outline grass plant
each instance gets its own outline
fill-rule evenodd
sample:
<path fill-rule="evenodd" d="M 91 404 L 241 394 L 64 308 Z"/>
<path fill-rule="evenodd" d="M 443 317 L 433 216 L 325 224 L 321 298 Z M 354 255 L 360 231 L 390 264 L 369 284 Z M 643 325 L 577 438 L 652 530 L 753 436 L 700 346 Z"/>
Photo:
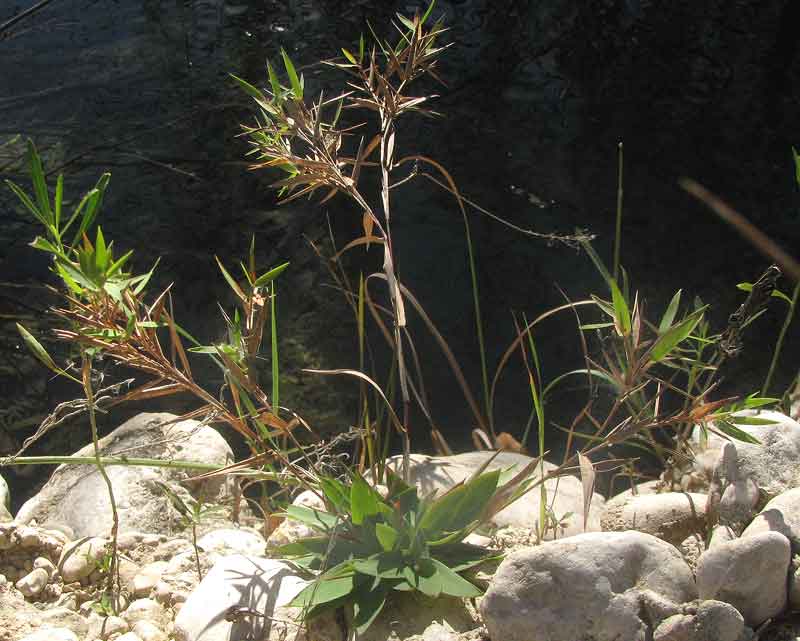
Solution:
<path fill-rule="evenodd" d="M 268 62 L 265 90 L 233 76 L 257 104 L 256 121 L 242 129 L 251 146 L 252 168 L 283 172 L 274 184 L 283 203 L 320 194 L 319 205 L 339 194 L 350 200 L 363 231 L 327 256 L 315 245 L 357 321 L 358 368 L 305 371 L 354 378 L 359 386 L 358 417 L 348 435 L 359 442 L 351 469 L 329 468 L 322 462 L 340 442 L 308 444 L 302 436 L 312 430 L 297 410 L 281 406 L 276 283 L 288 262 L 265 270 L 257 268 L 254 237 L 247 256 L 232 271 L 219 257 L 214 258 L 237 303 L 233 311 L 220 308 L 227 332 L 225 339 L 204 345 L 176 322 L 170 286 L 152 295 L 148 290 L 154 268 L 136 276 L 130 269 L 132 250 L 118 257 L 96 221 L 111 176 L 104 173 L 69 216 L 63 210 L 63 176 L 58 176 L 52 204 L 40 158 L 31 142 L 28 152 L 33 194 L 10 182 L 9 187 L 44 230 L 31 246 L 47 253 L 61 286 L 62 304 L 51 311 L 61 323 L 54 336 L 78 348 L 82 368 L 58 365 L 34 335 L 20 325 L 22 339 L 48 369 L 81 385 L 84 397 L 58 406 L 17 454 L 0 464 L 92 463 L 106 480 L 114 509 L 113 490 L 104 469 L 110 465 L 151 465 L 200 471 L 198 478 L 234 473 L 263 486 L 261 509 L 267 523 L 276 512 L 316 528 L 321 535 L 281 549 L 316 580 L 297 599 L 309 617 L 327 608 L 348 606 L 357 632 L 364 633 L 394 591 L 415 590 L 431 595 L 475 596 L 479 590 L 460 573 L 491 555 L 463 543 L 464 537 L 524 492 L 539 491 L 538 539 L 561 527 L 571 515 L 553 515 L 545 482 L 573 472 L 582 478 L 585 523 L 598 473 L 619 471 L 632 482 L 640 478 L 634 456 L 616 457 L 622 443 L 651 454 L 668 470 L 692 455 L 691 434 L 696 429 L 754 443 L 754 438 L 740 427 L 761 419 L 736 415 L 737 410 L 763 407 L 778 400 L 754 393 L 744 398 L 720 396 L 720 367 L 743 348 L 743 333 L 775 296 L 779 269 L 770 269 L 752 284 L 742 284 L 747 296 L 723 329 L 712 330 L 703 302 L 686 303 L 680 289 L 654 322 L 648 317 L 645 300 L 621 264 L 623 197 L 623 149 L 620 143 L 613 264 L 609 271 L 586 231 L 563 237 L 508 226 L 528 236 L 563 241 L 582 248 L 603 278 L 605 293 L 566 303 L 532 318 L 514 316 L 515 337 L 496 361 L 493 374 L 482 326 L 475 256 L 467 213 L 468 207 L 500 220 L 462 195 L 453 178 L 437 160 L 415 153 L 401 153 L 397 122 L 411 113 L 433 118 L 432 95 L 411 93 L 425 76 L 440 81 L 437 67 L 444 27 L 433 19 L 433 2 L 424 13 L 410 18 L 398 14 L 395 40 L 361 37 L 357 44 L 326 64 L 347 75 L 347 82 L 335 97 L 309 97 L 303 76 L 285 51 L 281 51 L 281 74 Z M 531 420 L 519 444 L 526 448 L 535 421 L 537 458 L 519 472 L 482 470 L 441 496 L 422 496 L 409 484 L 413 403 L 428 423 L 432 440 L 443 452 L 450 451 L 430 408 L 423 371 L 426 354 L 419 354 L 407 323 L 413 312 L 441 351 L 471 411 L 480 440 L 492 446 L 505 442 L 494 428 L 495 394 L 510 361 L 521 358 L 531 399 Z M 420 177 L 450 192 L 463 218 L 476 333 L 481 359 L 480 394 L 475 395 L 452 348 L 401 275 L 393 226 L 398 188 Z M 228 424 L 249 445 L 250 457 L 221 469 L 191 461 L 158 461 L 100 455 L 95 414 L 123 402 L 178 395 L 191 394 L 199 405 L 178 418 Z M 575 319 L 583 366 L 548 378 L 536 351 L 541 322 L 563 314 Z M 561 385 L 577 378 L 586 382 L 587 400 L 569 426 L 556 426 L 567 434 L 562 463 L 546 468 L 548 405 Z M 24 450 L 51 429 L 87 412 L 95 451 L 91 458 L 24 456 Z M 146 379 L 96 387 L 91 364 L 101 357 L 135 370 Z M 348 275 L 341 258 L 349 252 L 374 245 L 383 252 L 380 271 Z M 223 388 L 209 391 L 194 376 L 190 361 L 201 354 L 211 359 L 223 374 Z M 325 511 L 286 505 L 286 489 L 309 488 L 325 500 Z M 169 490 L 168 499 L 194 531 L 204 513 L 203 502 L 187 503 Z M 380 371 L 368 323 L 370 318 L 392 355 L 388 372 Z M 386 466 L 394 434 L 400 437 L 402 472 L 397 476 Z M 764 388 L 765 395 L 798 297 L 796 287 Z M 271 390 L 262 389 L 256 362 L 270 359 Z M 364 116 L 364 123 L 341 125 L 344 112 Z M 376 193 L 368 193 L 367 171 L 377 175 Z M 380 482 L 389 486 L 385 496 L 375 488 Z"/>

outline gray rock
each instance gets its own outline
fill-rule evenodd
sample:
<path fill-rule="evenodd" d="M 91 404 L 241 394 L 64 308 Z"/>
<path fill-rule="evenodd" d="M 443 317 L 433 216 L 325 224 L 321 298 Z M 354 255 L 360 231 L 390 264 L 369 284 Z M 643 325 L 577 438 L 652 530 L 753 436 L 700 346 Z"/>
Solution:
<path fill-rule="evenodd" d="M 132 580 L 130 586 L 131 593 L 138 598 L 148 597 L 153 589 L 161 578 L 168 565 L 167 561 L 155 561 L 142 567 Z"/>
<path fill-rule="evenodd" d="M 511 641 L 643 641 L 653 633 L 650 627 L 679 611 L 680 604 L 696 599 L 696 587 L 690 570 L 674 547 L 648 534 L 630 531 L 618 533 L 587 533 L 512 553 L 501 563 L 480 605 L 480 612 L 492 639 Z"/>
<path fill-rule="evenodd" d="M 47 584 L 50 577 L 46 570 L 40 568 L 36 568 L 16 582 L 16 588 L 27 598 L 31 599 L 36 597 L 40 594 Z"/>
<path fill-rule="evenodd" d="M 742 537 L 753 536 L 764 532 L 773 531 L 779 532 L 788 538 L 795 554 L 800 553 L 800 488 L 794 488 L 779 495 L 767 503 L 761 511 L 744 530 Z"/>
<path fill-rule="evenodd" d="M 747 625 L 753 627 L 778 614 L 785 608 L 787 601 L 787 578 L 790 560 L 790 544 L 785 536 L 777 532 L 767 532 L 713 546 L 699 558 L 696 574 L 698 591 L 701 599 L 714 599 L 731 604 L 742 614 Z"/>
<path fill-rule="evenodd" d="M 705 516 L 707 499 L 707 495 L 675 492 L 667 493 L 617 497 L 607 502 L 601 518 L 602 531 L 616 531 L 635 530 L 653 535 L 678 547 L 689 536 L 705 532 L 706 528 Z"/>
<path fill-rule="evenodd" d="M 147 598 L 141 598 L 133 601 L 121 615 L 131 627 L 139 621 L 145 620 L 150 621 L 158 625 L 166 625 L 169 620 L 169 616 L 161 604 L 154 600 Z"/>
<path fill-rule="evenodd" d="M 10 490 L 4 478 L 0 474 L 0 522 L 7 522 L 13 520 L 13 517 L 10 512 Z"/>
<path fill-rule="evenodd" d="M 298 625 L 300 610 L 287 605 L 307 584 L 289 565 L 277 560 L 233 555 L 220 559 L 183 604 L 175 621 L 175 637 L 177 641 L 225 641 L 243 638 L 290 641 L 342 641 L 344 634 L 333 618 L 323 615 L 310 623 L 307 630 Z M 242 615 L 232 621 L 226 620 L 232 608 L 241 609 Z M 251 610 L 256 616 L 248 615 Z"/>
<path fill-rule="evenodd" d="M 99 537 L 91 537 L 79 540 L 65 546 L 58 564 L 58 569 L 65 583 L 69 583 L 86 578 L 95 571 L 106 553 L 107 540 Z"/>
<path fill-rule="evenodd" d="M 429 456 L 418 454 L 411 454 L 410 479 L 420 490 L 423 495 L 436 491 L 440 494 L 473 474 L 490 457 L 497 455 L 488 466 L 488 470 L 512 468 L 521 469 L 534 459 L 525 455 L 509 452 L 475 451 L 444 457 Z M 584 532 L 582 484 L 577 477 L 566 475 L 545 482 L 549 506 L 557 520 L 570 514 L 556 533 L 549 529 L 545 538 L 560 538 Z M 509 526 L 534 528 L 539 518 L 540 491 L 530 491 L 493 517 L 491 524 L 497 527 Z M 593 493 L 586 531 L 600 531 L 600 515 L 606 500 L 600 495 Z M 386 464 L 397 473 L 402 473 L 402 456 L 394 456 Z M 545 473 L 552 471 L 557 466 L 545 462 Z"/>
<path fill-rule="evenodd" d="M 158 626 L 152 622 L 147 620 L 142 620 L 135 623 L 132 630 L 142 641 L 167 641 L 167 634 Z"/>
<path fill-rule="evenodd" d="M 791 488 L 800 487 L 800 423 L 779 412 L 748 410 L 737 414 L 776 421 L 773 425 L 738 425 L 739 428 L 758 439 L 761 443 L 757 445 L 734 440 L 729 441 L 710 432 L 707 445 L 700 455 L 705 460 L 711 460 L 715 475 L 723 474 L 733 478 L 728 478 L 729 482 L 751 479 L 768 500 Z M 724 448 L 727 443 L 731 443 L 736 453 L 735 470 L 725 469 Z"/>
<path fill-rule="evenodd" d="M 653 641 L 738 641 L 744 629 L 744 623 L 742 615 L 731 605 L 718 601 L 709 600 L 701 602 L 695 609 L 693 613 L 679 614 L 666 618 L 656 629 L 653 636 Z"/>
<path fill-rule="evenodd" d="M 188 420 L 166 425 L 176 416 L 166 413 L 145 413 L 134 417 L 100 440 L 101 452 L 108 455 L 122 450 L 130 455 L 145 458 L 200 461 L 223 466 L 234 460 L 231 449 L 216 431 L 193 420 Z M 106 485 L 93 465 L 63 465 L 58 467 L 40 492 L 25 503 L 17 514 L 17 522 L 26 523 L 32 521 L 62 523 L 72 529 L 77 537 L 105 535 L 111 530 L 112 518 Z M 188 496 L 187 490 L 178 484 L 189 473 L 175 469 L 124 466 L 110 466 L 106 471 L 112 481 L 120 519 L 120 533 L 140 529 L 152 533 L 167 533 L 178 523 L 176 512 L 154 481 L 166 482 L 179 495 Z M 228 491 L 225 478 L 216 478 L 192 489 L 210 501 Z M 94 448 L 89 445 L 76 452 L 74 456 L 92 456 Z"/>
<path fill-rule="evenodd" d="M 246 556 L 260 556 L 264 554 L 266 547 L 266 541 L 258 532 L 244 528 L 225 528 L 210 532 L 199 539 L 197 543 L 199 548 L 207 554 L 212 555 L 225 556 L 235 554 L 242 554 Z"/>
<path fill-rule="evenodd" d="M 6 510 L 10 510 L 10 491 L 7 483 L 1 474 L 0 476 L 0 506 L 4 507 Z"/>

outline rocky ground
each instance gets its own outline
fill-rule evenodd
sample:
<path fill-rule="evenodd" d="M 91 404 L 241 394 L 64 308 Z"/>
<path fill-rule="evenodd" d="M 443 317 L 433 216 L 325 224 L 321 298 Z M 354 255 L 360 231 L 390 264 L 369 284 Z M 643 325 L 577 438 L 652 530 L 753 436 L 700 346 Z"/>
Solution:
<path fill-rule="evenodd" d="M 394 600 L 360 641 L 546 641 L 739 641 L 800 639 L 790 614 L 800 606 L 800 423 L 775 412 L 760 412 L 773 424 L 743 426 L 760 440 L 759 446 L 712 437 L 674 488 L 659 482 L 644 483 L 609 499 L 595 494 L 585 523 L 580 480 L 567 476 L 547 484 L 550 507 L 559 525 L 536 544 L 539 492 L 531 492 L 495 516 L 485 536 L 474 540 L 507 553 L 498 566 L 483 568 L 475 578 L 487 588 L 479 600 L 430 599 L 408 595 Z M 263 523 L 244 508 L 232 521 L 230 480 L 219 477 L 200 483 L 185 484 L 186 472 L 165 468 L 123 466 L 109 467 L 120 518 L 119 553 L 120 593 L 116 604 L 100 598 L 109 560 L 110 513 L 105 487 L 91 466 L 61 466 L 45 486 L 11 518 L 6 482 L 0 483 L 0 641 L 211 641 L 233 639 L 300 641 L 342 641 L 350 639 L 344 617 L 330 614 L 302 627 L 290 601 L 307 583 L 291 564 L 272 556 L 275 546 L 310 535 L 305 526 L 286 520 L 266 536 Z M 216 431 L 193 421 L 172 422 L 171 414 L 141 414 L 120 426 L 101 442 L 105 454 L 125 452 L 130 456 L 203 461 L 223 466 L 232 460 L 232 451 Z M 425 492 L 451 487 L 486 461 L 487 452 L 473 452 L 447 457 L 412 456 L 412 480 Z M 195 539 L 159 484 L 166 484 L 179 497 L 221 507 L 199 521 Z M 531 460 L 521 454 L 501 453 L 490 466 L 520 466 Z M 320 500 L 307 491 L 293 499 L 309 506 Z"/>

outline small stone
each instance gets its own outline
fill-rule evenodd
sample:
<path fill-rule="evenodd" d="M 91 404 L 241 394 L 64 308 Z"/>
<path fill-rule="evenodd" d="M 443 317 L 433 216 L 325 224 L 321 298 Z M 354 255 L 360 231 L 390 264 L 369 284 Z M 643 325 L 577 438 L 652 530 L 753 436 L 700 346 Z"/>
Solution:
<path fill-rule="evenodd" d="M 117 637 L 112 641 L 145 641 L 141 637 L 133 632 L 128 632 Z"/>
<path fill-rule="evenodd" d="M 27 598 L 33 598 L 39 595 L 47 584 L 50 578 L 46 570 L 38 567 L 22 578 L 15 584 L 17 589 Z"/>
<path fill-rule="evenodd" d="M 100 638 L 105 640 L 115 634 L 124 634 L 130 630 L 130 626 L 126 620 L 117 616 L 109 616 L 104 621 L 100 633 Z"/>
<path fill-rule="evenodd" d="M 48 573 L 48 576 L 51 580 L 57 572 L 55 565 L 48 559 L 44 557 L 37 557 L 33 563 L 33 567 L 43 569 Z"/>
<path fill-rule="evenodd" d="M 168 565 L 167 561 L 156 561 L 142 567 L 139 571 L 133 578 L 130 584 L 131 591 L 134 596 L 138 598 L 148 597 L 153 589 L 159 582 Z"/>
<path fill-rule="evenodd" d="M 67 583 L 87 578 L 95 571 L 106 553 L 107 540 L 99 537 L 90 537 L 65 546 L 58 564 L 59 570 L 63 579 Z"/>
<path fill-rule="evenodd" d="M 18 529 L 17 533 L 19 537 L 20 547 L 27 548 L 40 547 L 42 543 L 39 533 L 34 527 L 24 526 Z"/>
<path fill-rule="evenodd" d="M 162 606 L 154 600 L 147 598 L 142 598 L 132 602 L 122 615 L 131 626 L 141 620 L 148 620 L 158 624 L 165 623 L 168 618 L 166 612 Z"/>
<path fill-rule="evenodd" d="M 167 634 L 151 621 L 147 620 L 140 620 L 133 625 L 132 632 L 136 634 L 142 641 L 167 641 Z"/>

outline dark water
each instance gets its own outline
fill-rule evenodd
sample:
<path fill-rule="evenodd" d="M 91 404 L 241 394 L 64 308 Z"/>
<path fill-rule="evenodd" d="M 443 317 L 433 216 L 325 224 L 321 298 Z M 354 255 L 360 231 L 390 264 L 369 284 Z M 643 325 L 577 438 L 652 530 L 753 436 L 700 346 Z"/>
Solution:
<path fill-rule="evenodd" d="M 583 226 L 598 235 L 597 249 L 610 258 L 615 203 L 617 142 L 625 143 L 625 217 L 622 261 L 655 318 L 677 288 L 712 304 L 711 320 L 720 328 L 742 298 L 734 284 L 755 279 L 769 262 L 677 186 L 678 176 L 691 176 L 716 191 L 794 254 L 800 254 L 800 203 L 792 174 L 790 145 L 800 146 L 800 62 L 796 33 L 798 7 L 790 0 L 679 3 L 666 7 L 643 0 L 516 2 L 438 2 L 436 10 L 452 28 L 440 71 L 449 86 L 437 88 L 442 120 L 404 122 L 397 142 L 404 150 L 429 154 L 444 163 L 467 196 L 522 227 L 564 234 Z M 333 90 L 331 75 L 310 64 L 353 42 L 368 18 L 382 33 L 394 11 L 413 12 L 417 2 L 323 2 L 59 0 L 0 35 L 0 142 L 17 134 L 35 139 L 50 171 L 65 173 L 67 197 L 76 200 L 106 168 L 113 176 L 101 224 L 120 249 L 135 248 L 139 270 L 160 256 L 157 285 L 174 282 L 180 320 L 206 341 L 223 332 L 215 301 L 232 302 L 213 261 L 214 253 L 231 262 L 243 255 L 254 233 L 262 262 L 293 261 L 279 288 L 285 399 L 323 432 L 347 427 L 354 415 L 352 384 L 324 382 L 299 371 L 302 367 L 352 367 L 358 358 L 350 313 L 302 236 L 327 244 L 326 211 L 340 245 L 356 234 L 359 216 L 335 199 L 321 213 L 305 202 L 278 210 L 267 176 L 247 172 L 238 123 L 250 120 L 249 103 L 226 77 L 229 72 L 263 83 L 264 60 L 285 47 L 304 70 L 310 90 Z M 479 372 L 462 222 L 451 198 L 421 180 L 396 191 L 394 232 L 401 274 L 447 337 L 478 394 Z M 555 284 L 575 300 L 603 287 L 587 258 L 564 245 L 526 238 L 477 214 L 472 219 L 490 363 L 495 362 L 513 336 L 512 310 L 532 317 L 564 301 Z M 6 450 L 30 432 L 30 423 L 76 391 L 53 380 L 18 349 L 14 321 L 45 327 L 41 313 L 51 300 L 36 284 L 48 280 L 46 260 L 26 245 L 38 231 L 4 189 L 0 195 L 1 416 Z M 434 345 L 415 324 L 434 416 L 454 448 L 466 446 L 473 420 Z M 730 368 L 725 382 L 732 394 L 754 390 L 762 381 L 784 310 L 775 305 L 751 333 L 747 352 Z M 547 379 L 581 364 L 573 319 L 564 316 L 541 327 L 539 347 Z M 519 435 L 531 407 L 522 369 L 516 363 L 501 381 L 495 414 L 499 428 Z M 783 391 L 797 371 L 800 343 L 797 324 L 789 334 L 774 391 Z M 0 149 L 1 177 L 25 183 L 18 144 Z M 551 415 L 565 418 L 584 397 L 568 393 L 552 398 Z M 59 452 L 81 440 L 71 427 L 41 446 Z M 29 4 L 7 1 L 0 9 L 0 23 Z M 426 426 L 419 422 L 418 448 L 427 449 Z M 361 266 L 379 267 L 377 255 L 359 259 Z M 215 386 L 215 371 L 198 369 L 200 376 Z"/>

